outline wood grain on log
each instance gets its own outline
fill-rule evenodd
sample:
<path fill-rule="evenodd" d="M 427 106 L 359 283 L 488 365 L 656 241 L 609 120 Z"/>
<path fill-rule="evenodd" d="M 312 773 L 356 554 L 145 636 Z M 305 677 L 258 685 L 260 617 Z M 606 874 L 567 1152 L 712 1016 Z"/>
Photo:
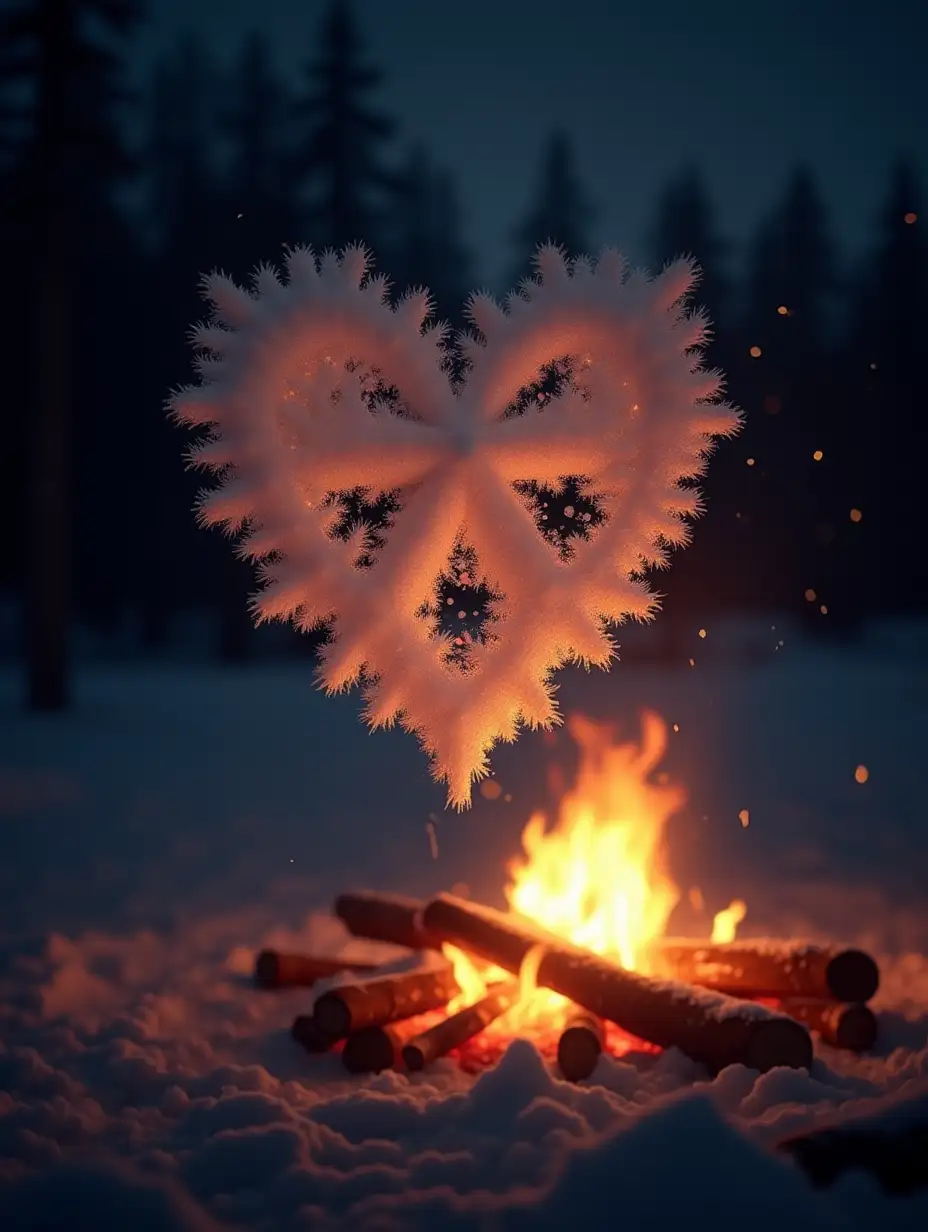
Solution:
<path fill-rule="evenodd" d="M 354 1074 L 379 1073 L 386 1069 L 398 1067 L 402 1040 L 400 1033 L 390 1026 L 370 1025 L 352 1033 L 346 1040 L 342 1052 L 342 1061 L 345 1069 Z"/>
<path fill-rule="evenodd" d="M 569 1081 L 582 1081 L 590 1077 L 604 1048 L 604 1028 L 601 1020 L 585 1011 L 579 1010 L 571 1014 L 560 1036 L 557 1047 L 557 1060 L 562 1076 Z"/>
<path fill-rule="evenodd" d="M 319 1054 L 330 1051 L 335 1040 L 321 1031 L 310 1015 L 300 1015 L 294 1021 L 291 1028 L 292 1038 L 311 1054 Z"/>
<path fill-rule="evenodd" d="M 262 988 L 309 987 L 319 980 L 346 972 L 365 973 L 377 969 L 375 964 L 340 959 L 289 953 L 272 950 L 263 950 L 258 955 L 255 962 L 254 978 L 257 985 Z"/>
<path fill-rule="evenodd" d="M 878 1025 L 876 1016 L 868 1006 L 860 1004 L 846 1004 L 818 999 L 788 998 L 778 1003 L 782 1011 L 804 1023 L 819 1033 L 823 1041 L 834 1047 L 860 1053 L 872 1049 L 877 1037 Z"/>
<path fill-rule="evenodd" d="M 473 1038 L 506 1012 L 519 1000 L 519 984 L 516 980 L 503 982 L 489 990 L 485 997 L 409 1040 L 402 1049 L 403 1062 L 410 1071 L 420 1071 L 432 1061 L 439 1058 Z"/>
<path fill-rule="evenodd" d="M 440 895 L 427 904 L 422 915 L 426 930 L 434 936 L 515 974 L 530 951 L 539 944 L 545 948 L 537 973 L 537 983 L 561 994 L 590 1013 L 615 1023 L 638 1038 L 665 1048 L 676 1047 L 716 1072 L 736 1062 L 764 1072 L 778 1066 L 808 1068 L 812 1061 L 812 1043 L 807 1029 L 792 1018 L 758 1005 L 669 981 L 655 980 L 624 969 L 614 963 L 569 944 L 513 913 L 503 913 L 448 895 Z"/>
<path fill-rule="evenodd" d="M 352 935 L 417 950 L 440 948 L 440 944 L 425 931 L 421 922 L 421 912 L 424 904 L 419 900 L 405 896 L 369 891 L 359 891 L 340 895 L 335 900 L 334 911 Z"/>
<path fill-rule="evenodd" d="M 669 977 L 738 996 L 781 998 L 791 996 L 827 999 L 848 1003 L 864 1003 L 874 995 L 879 985 L 879 969 L 874 959 L 862 950 L 775 941 L 748 941 L 718 944 L 702 941 L 666 939 L 654 944 L 652 955 L 661 973 Z"/>
<path fill-rule="evenodd" d="M 449 966 L 440 968 L 393 974 L 347 984 L 322 994 L 313 1005 L 313 1018 L 320 1031 L 334 1040 L 341 1039 L 367 1026 L 383 1025 L 445 1006 L 460 991 Z"/>

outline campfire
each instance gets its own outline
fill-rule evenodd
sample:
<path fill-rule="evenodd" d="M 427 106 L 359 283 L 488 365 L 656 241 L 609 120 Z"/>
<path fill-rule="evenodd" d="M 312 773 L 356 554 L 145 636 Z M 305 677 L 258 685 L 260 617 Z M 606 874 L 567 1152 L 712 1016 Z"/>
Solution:
<path fill-rule="evenodd" d="M 715 916 L 711 937 L 701 940 L 670 938 L 665 932 L 681 893 L 667 870 L 666 823 L 685 801 L 684 792 L 658 770 L 667 742 L 666 726 L 656 714 L 646 713 L 640 743 L 617 743 L 609 726 L 574 716 L 567 726 L 581 753 L 575 785 L 564 794 L 553 826 L 542 813 L 532 816 L 522 834 L 522 854 L 508 864 L 505 912 L 444 892 L 427 901 L 365 891 L 340 895 L 333 908 L 352 935 L 420 952 L 418 964 L 403 972 L 340 959 L 264 951 L 257 959 L 255 977 L 262 987 L 307 986 L 339 976 L 293 1024 L 293 1037 L 310 1052 L 340 1051 L 345 1068 L 358 1074 L 396 1067 L 415 1072 L 450 1054 L 469 1070 L 490 1064 L 515 1037 L 530 1038 L 570 1081 L 588 1079 L 602 1054 L 676 1047 L 714 1073 L 735 1062 L 763 1071 L 779 1066 L 808 1068 L 813 1056 L 811 1030 L 831 1045 L 864 1052 L 875 1042 L 876 1019 L 867 1005 L 880 979 L 874 960 L 859 950 L 777 941 L 737 941 L 737 928 L 747 908 L 738 900 Z"/>

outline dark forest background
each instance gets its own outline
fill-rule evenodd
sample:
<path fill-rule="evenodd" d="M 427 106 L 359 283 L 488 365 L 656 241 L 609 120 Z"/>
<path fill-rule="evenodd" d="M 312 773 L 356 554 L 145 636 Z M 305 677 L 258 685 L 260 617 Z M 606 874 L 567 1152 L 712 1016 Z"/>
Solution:
<path fill-rule="evenodd" d="M 0 452 L 0 599 L 23 614 L 21 638 L 31 704 L 50 709 L 67 703 L 70 628 L 91 629 L 98 641 L 167 654 L 198 611 L 216 656 L 245 661 L 268 642 L 250 628 L 245 602 L 254 580 L 220 535 L 198 530 L 191 507 L 202 479 L 184 469 L 185 436 L 163 413 L 167 391 L 190 379 L 189 327 L 206 312 L 197 290 L 200 273 L 218 267 L 240 278 L 293 242 L 325 248 L 364 239 L 398 290 L 425 283 L 437 299 L 439 315 L 456 323 L 475 278 L 453 177 L 426 148 L 410 147 L 380 101 L 380 73 L 347 2 L 334 2 L 313 39 L 298 89 L 284 86 L 266 38 L 257 32 L 242 45 L 233 73 L 219 71 L 206 45 L 188 37 L 158 64 L 145 92 L 127 90 L 130 44 L 145 17 L 142 0 L 29 0 L 0 17 L 0 259 L 5 278 L 0 335 L 4 342 Z M 796 166 L 745 250 L 734 250 L 716 226 L 713 193 L 696 166 L 683 167 L 655 201 L 646 250 L 654 270 L 678 254 L 692 254 L 705 270 L 699 295 L 716 325 L 709 360 L 727 371 L 730 398 L 747 413 L 744 434 L 719 450 L 707 481 L 708 509 L 691 546 L 657 582 L 666 599 L 657 647 L 672 657 L 692 630 L 718 613 L 784 612 L 823 638 L 853 638 L 867 619 L 920 615 L 928 605 L 928 578 L 920 533 L 921 461 L 915 415 L 925 397 L 919 371 L 928 316 L 928 265 L 915 167 L 901 156 L 887 182 L 867 253 L 853 260 L 837 249 L 814 167 Z M 577 173 L 570 134 L 556 131 L 541 151 L 523 217 L 512 221 L 512 264 L 493 291 L 503 293 L 527 272 L 537 244 L 552 239 L 573 254 L 590 251 L 595 209 Z M 312 652 L 312 640 L 278 629 L 273 645 L 283 652 Z M 548 525 L 572 529 L 556 506 Z"/>

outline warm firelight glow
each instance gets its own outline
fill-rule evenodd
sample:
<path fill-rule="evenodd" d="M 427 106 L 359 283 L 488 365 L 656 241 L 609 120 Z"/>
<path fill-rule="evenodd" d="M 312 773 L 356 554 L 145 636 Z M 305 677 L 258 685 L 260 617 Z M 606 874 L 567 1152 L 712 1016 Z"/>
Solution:
<path fill-rule="evenodd" d="M 641 744 L 614 744 L 610 727 L 576 715 L 567 725 L 582 754 L 576 785 L 561 801 L 559 821 L 548 830 L 543 813 L 532 816 L 521 837 L 525 855 L 510 862 L 507 899 L 511 908 L 574 943 L 615 958 L 628 968 L 639 967 L 648 944 L 661 935 L 680 893 L 665 870 L 663 846 L 665 824 L 686 800 L 681 787 L 650 780 L 666 748 L 667 730 L 659 716 L 645 712 Z"/>
<path fill-rule="evenodd" d="M 734 941 L 738 926 L 745 917 L 747 910 L 746 904 L 741 900 L 732 900 L 728 907 L 717 913 L 714 919 L 711 940 L 715 943 L 722 944 Z"/>
<path fill-rule="evenodd" d="M 643 713 L 641 742 L 617 743 L 612 726 L 580 716 L 569 718 L 567 728 L 580 750 L 580 761 L 574 786 L 563 794 L 554 823 L 541 813 L 533 814 L 522 832 L 522 854 L 509 862 L 506 898 L 510 908 L 562 938 L 633 969 L 648 973 L 648 947 L 665 934 L 668 920 L 681 895 L 667 869 L 665 845 L 667 821 L 685 804 L 685 792 L 658 769 L 667 746 L 668 727 L 655 713 Z M 519 1005 L 487 1028 L 486 1036 L 548 1036 L 563 1025 L 570 1004 L 562 997 L 533 985 L 539 954 L 532 953 L 520 972 L 522 995 Z M 463 993 L 448 1009 L 452 1011 L 479 1000 L 493 981 L 511 977 L 497 969 L 478 967 L 458 948 L 445 946 Z M 716 917 L 712 934 L 732 938 L 746 907 L 736 901 Z"/>
<path fill-rule="evenodd" d="M 474 964 L 465 953 L 449 943 L 444 943 L 441 948 L 445 956 L 452 965 L 456 981 L 460 988 L 460 994 L 449 1002 L 446 1010 L 449 1015 L 481 999 L 486 993 L 486 981 Z"/>

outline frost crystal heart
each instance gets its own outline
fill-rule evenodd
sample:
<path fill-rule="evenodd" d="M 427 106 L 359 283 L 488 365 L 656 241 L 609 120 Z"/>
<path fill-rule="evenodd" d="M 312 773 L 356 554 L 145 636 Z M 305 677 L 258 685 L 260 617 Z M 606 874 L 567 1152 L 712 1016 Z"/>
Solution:
<path fill-rule="evenodd" d="M 242 532 L 241 553 L 261 564 L 263 587 L 253 602 L 257 619 L 290 618 L 303 630 L 334 620 L 335 638 L 322 652 L 320 680 L 331 693 L 362 681 L 371 727 L 400 723 L 418 736 L 454 805 L 464 807 L 496 741 L 516 739 L 520 724 L 545 728 L 559 721 L 551 675 L 568 660 L 607 667 L 615 651 L 608 624 L 650 617 L 656 606 L 641 571 L 666 562 L 668 548 L 684 545 L 701 500 L 692 482 L 703 474 L 716 437 L 737 431 L 738 415 L 720 399 L 720 374 L 702 369 L 706 319 L 684 307 L 695 277 L 692 263 L 679 261 L 654 278 L 629 270 L 619 254 L 606 250 L 596 262 L 568 261 L 550 246 L 536 256 L 537 273 L 501 306 L 485 294 L 471 297 L 467 315 L 475 328 L 449 344 L 446 327 L 426 325 L 431 307 L 426 292 L 413 292 L 393 307 L 361 247 L 321 257 L 299 247 L 286 255 L 286 282 L 269 266 L 257 270 L 251 292 L 218 274 L 204 280 L 214 318 L 194 331 L 199 381 L 171 399 L 177 419 L 211 431 L 192 451 L 193 460 L 219 473 L 221 485 L 203 495 L 202 522 Z M 486 632 L 462 662 L 435 615 L 437 587 L 454 554 L 464 553 L 492 595 Z M 531 484 L 555 488 L 571 476 L 595 497 L 602 523 L 565 553 L 543 537 L 532 509 Z M 379 546 L 372 549 L 363 524 L 347 535 L 336 533 L 338 492 L 392 493 L 398 509 Z M 513 413 L 517 395 L 559 360 L 571 375 L 543 405 Z M 464 377 L 451 377 L 453 353 Z"/>

